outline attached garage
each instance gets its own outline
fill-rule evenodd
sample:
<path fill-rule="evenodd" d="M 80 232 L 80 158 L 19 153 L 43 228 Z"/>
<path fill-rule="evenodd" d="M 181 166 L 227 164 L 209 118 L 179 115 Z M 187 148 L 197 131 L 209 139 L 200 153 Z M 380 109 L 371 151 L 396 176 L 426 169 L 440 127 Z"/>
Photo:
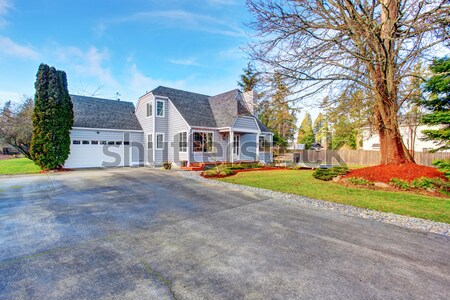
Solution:
<path fill-rule="evenodd" d="M 134 113 L 134 107 L 133 103 L 113 100 L 71 95 L 74 107 L 74 125 L 71 131 L 71 145 L 70 154 L 65 163 L 65 168 L 118 167 L 140 165 L 144 164 L 144 138 L 142 129 Z"/>

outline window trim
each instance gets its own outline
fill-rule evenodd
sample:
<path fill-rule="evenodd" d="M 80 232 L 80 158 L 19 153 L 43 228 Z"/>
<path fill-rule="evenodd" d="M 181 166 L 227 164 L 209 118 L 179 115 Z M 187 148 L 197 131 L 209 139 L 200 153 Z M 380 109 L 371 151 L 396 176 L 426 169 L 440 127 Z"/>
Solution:
<path fill-rule="evenodd" d="M 265 152 L 263 153 L 270 152 L 270 146 L 269 148 L 270 142 L 270 141 L 266 139 L 266 135 L 260 135 L 259 137 L 258 144 L 259 152 Z M 261 143 L 261 140 L 263 140 L 263 143 Z"/>
<path fill-rule="evenodd" d="M 159 150 L 164 150 L 164 142 L 165 134 L 163 133 L 156 133 L 156 148 L 154 149 Z M 159 148 L 158 145 L 158 136 L 162 136 L 162 148 Z"/>
<path fill-rule="evenodd" d="M 153 134 L 151 133 L 149 134 L 147 134 L 147 149 L 149 150 L 153 150 Z M 149 147 L 149 146 L 151 142 L 151 147 Z"/>
<path fill-rule="evenodd" d="M 192 134 L 192 152 L 195 153 L 213 153 L 214 151 L 214 147 L 215 135 L 213 131 L 194 131 Z M 210 150 L 204 151 L 205 147 L 205 143 L 206 142 L 202 141 L 202 151 L 195 151 L 195 144 L 194 146 L 195 138 L 195 134 L 197 133 L 204 134 L 208 135 L 211 134 L 211 146 Z M 207 139 L 206 140 L 207 142 Z"/>
<path fill-rule="evenodd" d="M 156 115 L 157 117 L 161 117 L 161 118 L 165 117 L 165 100 L 158 100 L 157 98 L 156 103 Z M 162 111 L 162 115 L 158 115 L 158 103 L 162 103 L 163 104 Z"/>
<path fill-rule="evenodd" d="M 187 153 L 188 147 L 188 138 L 187 131 L 181 131 L 177 134 L 179 134 L 179 139 L 178 144 L 179 152 L 182 153 Z M 181 138 L 182 134 L 185 134 L 185 138 L 186 138 L 184 146 L 181 146 Z M 184 147 L 184 151 L 182 150 Z"/>
<path fill-rule="evenodd" d="M 153 116 L 153 105 L 152 101 L 150 101 L 146 103 L 146 114 L 147 118 L 149 118 Z M 149 107 L 150 105 L 150 109 L 149 111 Z"/>

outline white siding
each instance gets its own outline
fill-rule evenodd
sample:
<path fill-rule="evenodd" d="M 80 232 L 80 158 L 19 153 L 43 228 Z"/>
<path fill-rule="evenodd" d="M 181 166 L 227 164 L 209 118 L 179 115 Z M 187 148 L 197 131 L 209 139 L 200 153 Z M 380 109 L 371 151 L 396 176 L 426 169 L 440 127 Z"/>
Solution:
<path fill-rule="evenodd" d="M 190 128 L 184 119 L 180 114 L 172 103 L 168 100 L 167 110 L 168 126 L 167 137 L 166 139 L 168 143 L 168 161 L 173 162 L 178 166 L 182 160 L 189 160 L 188 152 L 179 152 L 179 138 L 178 134 L 181 132 L 186 132 L 188 136 Z M 188 147 L 187 151 L 189 151 L 189 142 Z"/>
<path fill-rule="evenodd" d="M 156 134 L 161 133 L 165 134 L 164 135 L 164 148 L 165 149 L 161 150 L 156 149 L 155 154 L 155 163 L 156 165 L 160 165 L 164 162 L 168 162 L 168 144 L 167 140 L 168 136 L 168 122 L 169 118 L 168 113 L 168 101 L 165 99 L 156 97 L 156 99 L 154 104 L 156 108 L 156 100 L 159 101 L 163 101 L 164 103 L 164 117 L 160 117 L 156 116 L 155 129 Z M 154 146 L 156 147 L 156 141 Z M 155 116 L 156 114 L 156 109 L 155 110 Z"/>
<path fill-rule="evenodd" d="M 240 137 L 241 148 L 239 160 L 252 161 L 256 161 L 256 141 L 257 135 L 255 134 L 241 134 Z"/>
<path fill-rule="evenodd" d="M 421 138 L 425 137 L 422 133 L 423 130 L 439 128 L 436 126 L 419 125 L 417 129 L 417 135 L 415 139 L 414 148 L 415 152 L 421 152 L 425 149 L 430 150 L 428 149 L 438 148 L 434 141 L 422 141 Z M 379 148 L 380 143 L 379 136 L 377 133 L 370 134 L 369 130 L 365 129 L 363 132 L 363 150 L 380 150 Z M 402 135 L 405 146 L 409 149 L 411 145 L 410 138 L 410 129 L 406 126 L 400 126 L 400 134 Z M 374 145 L 379 146 L 374 148 Z"/>
<path fill-rule="evenodd" d="M 152 157 L 153 155 L 152 150 L 148 150 L 147 138 L 148 134 L 153 134 L 153 117 L 147 117 L 147 103 L 154 102 L 154 98 L 152 94 L 147 94 L 139 99 L 138 105 L 136 109 L 136 115 L 139 121 L 144 132 L 143 136 L 144 152 L 144 160 L 146 164 L 153 161 Z"/>
<path fill-rule="evenodd" d="M 249 131 L 247 130 L 258 132 L 259 130 L 259 128 L 257 124 L 255 119 L 252 117 L 240 117 L 242 116 L 238 117 L 237 118 L 233 126 L 233 130 L 236 131 L 242 130 L 243 131 Z"/>

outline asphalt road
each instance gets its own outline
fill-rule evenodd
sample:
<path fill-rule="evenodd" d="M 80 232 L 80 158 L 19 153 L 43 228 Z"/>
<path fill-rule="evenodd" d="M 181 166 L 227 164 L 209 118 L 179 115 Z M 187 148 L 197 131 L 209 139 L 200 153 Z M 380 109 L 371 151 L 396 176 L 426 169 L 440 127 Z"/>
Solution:
<path fill-rule="evenodd" d="M 0 299 L 273 299 L 323 298 L 332 299 L 402 299 L 406 298 L 429 299 L 450 299 L 450 237 L 418 232 L 369 220 L 346 216 L 330 211 L 308 208 L 255 194 L 224 188 L 184 178 L 174 172 L 146 169 L 112 169 L 71 172 L 61 174 L 5 177 L 0 177 Z"/>

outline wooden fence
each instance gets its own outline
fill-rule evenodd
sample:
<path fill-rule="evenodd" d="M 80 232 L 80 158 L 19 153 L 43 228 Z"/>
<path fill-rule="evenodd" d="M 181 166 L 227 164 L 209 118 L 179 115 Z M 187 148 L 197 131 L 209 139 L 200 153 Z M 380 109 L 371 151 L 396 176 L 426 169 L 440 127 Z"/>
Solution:
<path fill-rule="evenodd" d="M 380 151 L 352 150 L 323 150 L 321 151 L 307 150 L 305 151 L 294 151 L 296 158 L 303 162 L 314 162 L 321 161 L 324 163 L 329 163 L 336 164 L 342 162 L 349 164 L 372 165 L 376 165 L 380 163 Z M 415 152 L 414 157 L 417 164 L 428 166 L 432 166 L 432 162 L 437 159 L 450 159 L 450 152 L 426 153 L 428 152 Z M 276 160 L 292 161 L 294 158 L 294 153 L 287 153 L 276 158 Z"/>

